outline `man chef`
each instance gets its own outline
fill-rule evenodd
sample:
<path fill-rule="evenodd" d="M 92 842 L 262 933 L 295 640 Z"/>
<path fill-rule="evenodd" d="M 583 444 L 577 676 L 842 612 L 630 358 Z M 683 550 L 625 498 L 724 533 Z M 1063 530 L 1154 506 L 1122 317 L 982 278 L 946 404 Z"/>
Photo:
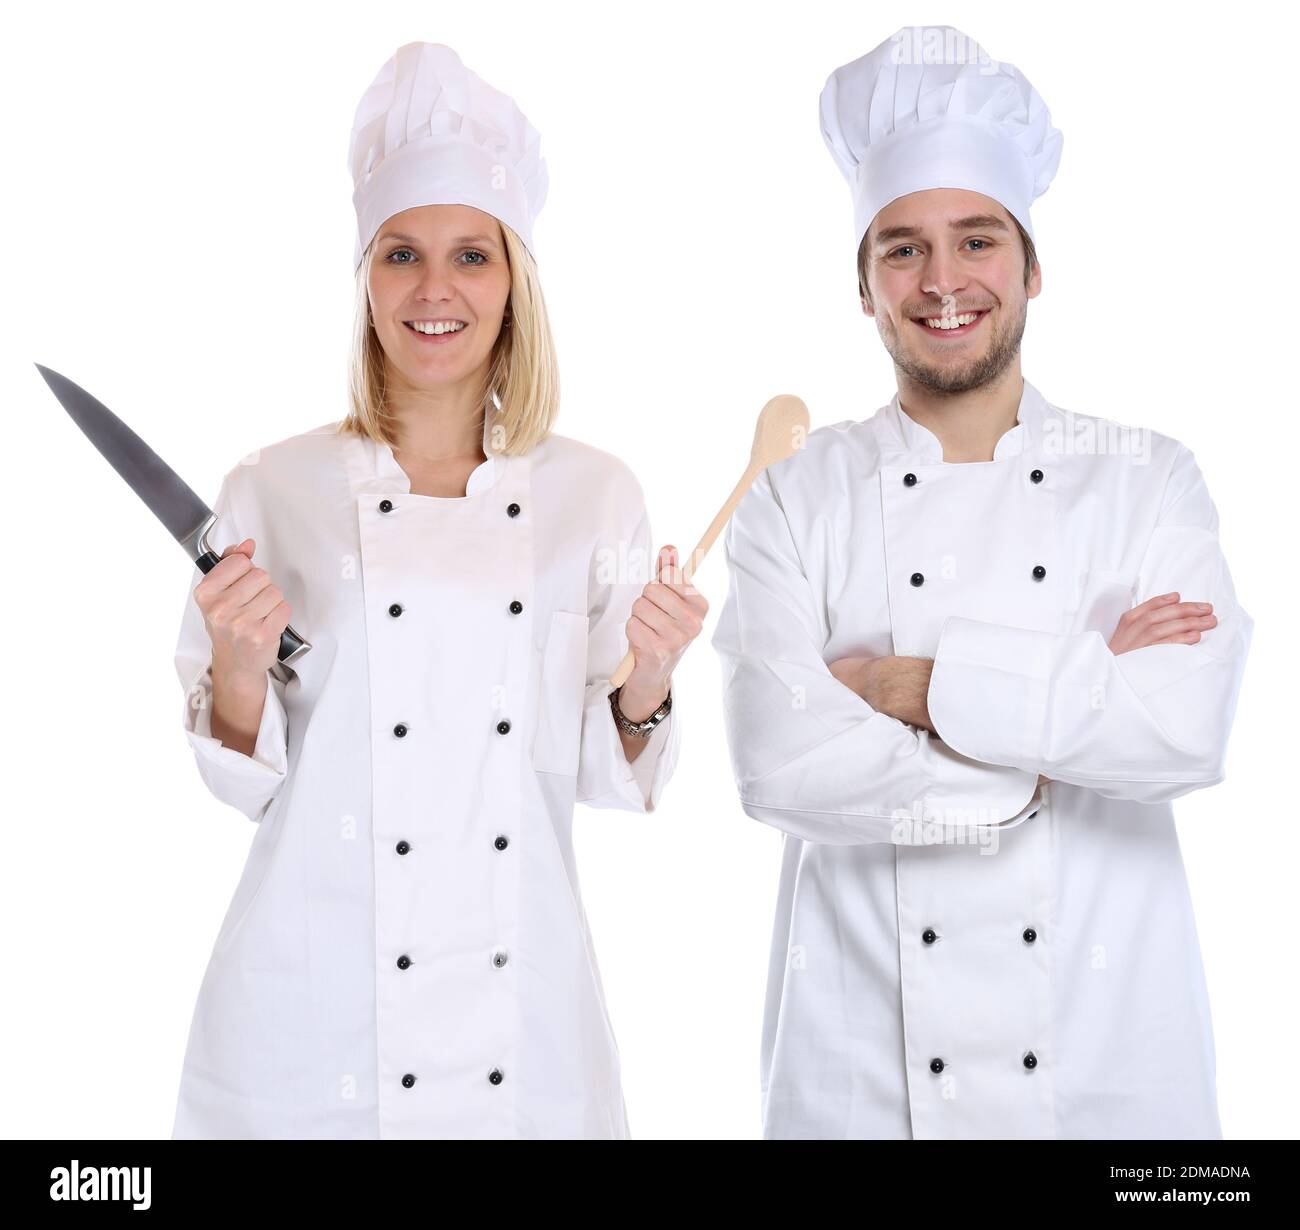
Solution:
<path fill-rule="evenodd" d="M 1027 302 L 1041 290 L 1029 208 L 1055 175 L 1063 141 L 1027 78 L 949 27 L 908 28 L 830 75 L 820 98 L 821 133 L 852 190 L 861 300 L 895 365 L 897 394 L 870 418 L 820 428 L 748 491 L 726 533 L 731 586 L 712 641 L 723 662 L 725 717 L 743 810 L 786 834 L 761 1051 L 764 1132 L 769 1138 L 1219 1137 L 1211 1018 L 1171 800 L 1223 780 L 1226 748 L 1254 622 L 1237 600 L 1217 538 L 1217 512 L 1191 450 L 1172 437 L 1052 406 L 1020 373 Z"/>

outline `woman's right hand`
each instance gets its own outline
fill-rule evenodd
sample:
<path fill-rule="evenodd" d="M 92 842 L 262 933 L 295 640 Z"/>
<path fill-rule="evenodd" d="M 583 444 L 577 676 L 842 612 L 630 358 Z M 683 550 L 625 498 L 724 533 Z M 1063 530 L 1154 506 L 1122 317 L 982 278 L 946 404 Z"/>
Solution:
<path fill-rule="evenodd" d="M 1115 655 L 1156 644 L 1196 643 L 1203 631 L 1207 631 L 1217 623 L 1217 617 L 1212 614 L 1212 603 L 1179 602 L 1180 594 L 1176 591 L 1149 599 L 1122 615 L 1108 646 Z"/>
<path fill-rule="evenodd" d="M 271 583 L 266 571 L 252 564 L 255 542 L 252 538 L 226 548 L 220 560 L 203 578 L 194 590 L 195 599 L 203 616 L 212 645 L 213 673 L 229 678 L 261 678 L 278 659 L 281 634 L 288 625 L 291 611 L 280 590 Z"/>

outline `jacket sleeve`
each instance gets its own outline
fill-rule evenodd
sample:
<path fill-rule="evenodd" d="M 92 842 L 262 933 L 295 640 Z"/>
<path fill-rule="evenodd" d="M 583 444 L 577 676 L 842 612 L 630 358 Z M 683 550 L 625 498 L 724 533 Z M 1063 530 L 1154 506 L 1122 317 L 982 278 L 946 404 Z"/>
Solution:
<path fill-rule="evenodd" d="M 747 492 L 730 521 L 724 542 L 730 574 L 729 593 L 711 641 L 722 662 L 724 715 L 733 771 L 745 813 L 799 838 L 830 844 L 920 844 L 935 839 L 935 828 L 1010 827 L 1032 816 L 1038 803 L 1037 776 L 1020 769 L 979 763 L 959 754 L 929 733 L 876 710 L 831 674 L 824 656 L 826 640 L 817 611 L 823 603 L 803 571 L 791 530 L 769 472 L 762 473 Z"/>
<path fill-rule="evenodd" d="M 1060 636 L 952 616 L 945 624 L 936 651 L 928 699 L 933 724 L 947 742 L 973 758 L 1013 766 L 1091 790 L 1110 798 L 1157 804 L 1223 780 L 1227 744 L 1253 630 L 1253 620 L 1239 604 L 1219 543 L 1217 511 L 1191 451 L 1180 443 L 1162 499 L 1161 511 L 1139 568 L 1137 601 L 1176 590 L 1183 601 L 1210 601 L 1218 621 L 1194 643 L 1152 645 L 1115 656 L 1098 630 Z"/>
<path fill-rule="evenodd" d="M 174 661 L 184 695 L 182 718 L 183 730 L 195 756 L 201 778 L 215 797 L 236 808 L 253 821 L 260 821 L 287 774 L 287 716 L 284 701 L 284 683 L 268 670 L 268 686 L 256 742 L 251 757 L 225 746 L 211 734 L 212 677 L 211 672 L 211 642 L 193 592 L 203 575 L 195 570 L 189 582 Z M 219 518 L 208 538 L 217 554 L 244 537 L 235 526 L 231 510 L 231 474 L 226 475 L 213 510 Z"/>
<path fill-rule="evenodd" d="M 677 677 L 671 682 L 673 707 L 646 740 L 646 745 L 633 762 L 627 760 L 608 698 L 614 689 L 608 681 L 627 651 L 626 626 L 633 604 L 654 574 L 655 550 L 641 488 L 629 474 L 619 492 L 618 506 L 630 510 L 618 533 L 602 541 L 594 554 L 589 578 L 587 670 L 576 799 L 592 807 L 653 812 L 677 764 L 681 742 Z"/>

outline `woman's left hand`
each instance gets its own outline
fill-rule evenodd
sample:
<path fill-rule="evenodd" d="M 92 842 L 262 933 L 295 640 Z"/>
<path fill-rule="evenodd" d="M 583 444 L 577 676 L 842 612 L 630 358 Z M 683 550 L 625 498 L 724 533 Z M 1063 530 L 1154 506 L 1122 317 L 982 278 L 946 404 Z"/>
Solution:
<path fill-rule="evenodd" d="M 669 690 L 672 673 L 690 643 L 700 634 L 708 607 L 706 599 L 690 582 L 682 582 L 676 547 L 669 545 L 661 548 L 656 564 L 656 579 L 647 584 L 634 603 L 626 628 L 627 641 L 634 656 L 635 664 L 619 695 L 619 708 L 631 721 L 643 721 L 661 705 Z"/>

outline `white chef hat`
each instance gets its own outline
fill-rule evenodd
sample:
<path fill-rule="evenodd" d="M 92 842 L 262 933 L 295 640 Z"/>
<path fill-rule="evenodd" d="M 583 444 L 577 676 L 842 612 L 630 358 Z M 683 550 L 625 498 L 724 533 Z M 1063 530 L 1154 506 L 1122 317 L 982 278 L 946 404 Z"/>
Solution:
<path fill-rule="evenodd" d="M 432 204 L 464 204 L 484 211 L 512 228 L 535 258 L 531 227 L 545 200 L 549 183 L 544 159 L 540 155 L 540 137 L 512 99 L 468 70 L 452 47 L 416 41 L 402 46 L 383 66 L 361 100 L 355 113 L 349 154 L 357 228 L 353 270 L 359 267 L 366 248 L 386 220 L 405 209 Z"/>
<path fill-rule="evenodd" d="M 1064 138 L 1052 125 L 1046 105 L 1022 73 L 1012 65 L 992 60 L 973 40 L 949 26 L 904 27 L 866 55 L 833 71 L 820 96 L 820 129 L 831 153 L 850 186 L 854 205 L 855 244 L 859 244 L 877 213 L 893 200 L 916 191 L 938 188 L 961 188 L 981 193 L 1001 203 L 1033 239 L 1029 205 L 1050 185 L 1059 163 Z"/>

